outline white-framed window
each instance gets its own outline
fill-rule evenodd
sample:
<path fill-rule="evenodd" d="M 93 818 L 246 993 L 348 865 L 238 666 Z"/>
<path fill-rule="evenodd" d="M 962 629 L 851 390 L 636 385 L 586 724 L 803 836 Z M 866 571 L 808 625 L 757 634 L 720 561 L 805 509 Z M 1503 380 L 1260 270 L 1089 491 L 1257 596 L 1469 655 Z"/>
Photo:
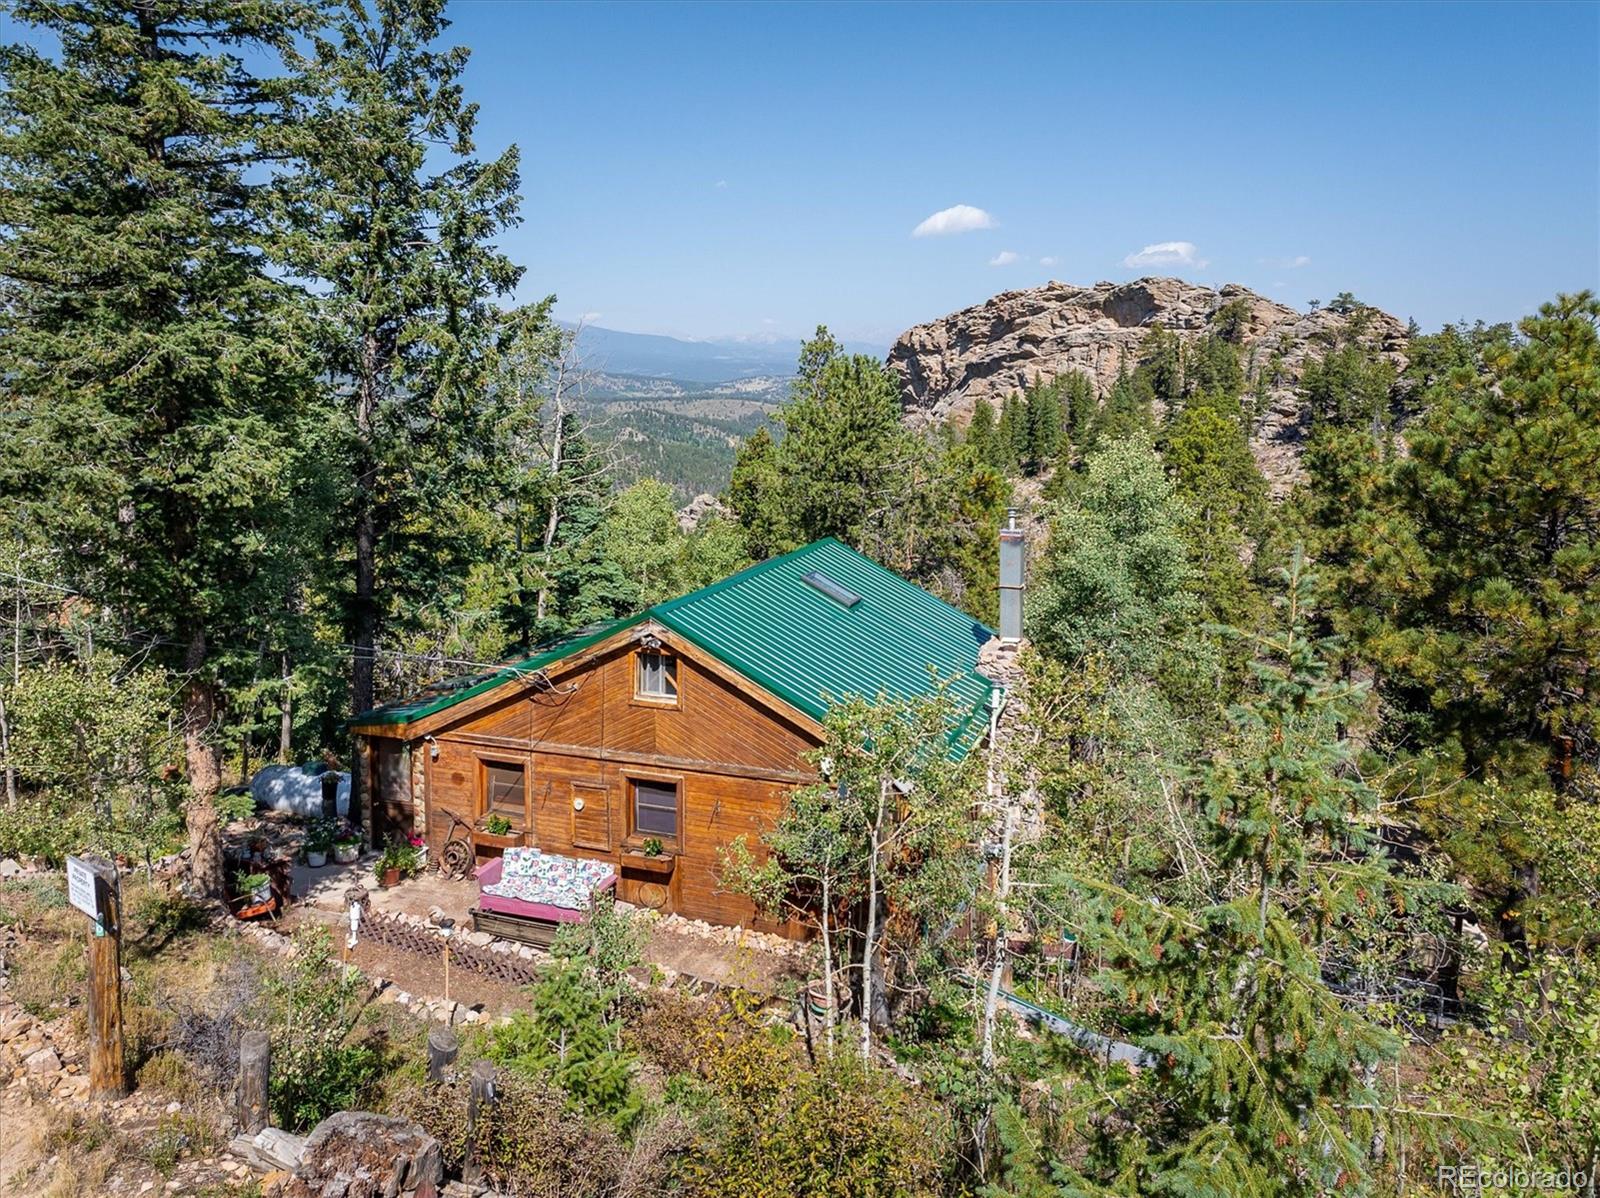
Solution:
<path fill-rule="evenodd" d="M 641 649 L 637 655 L 636 694 L 641 698 L 675 701 L 678 697 L 676 658 L 663 650 Z"/>

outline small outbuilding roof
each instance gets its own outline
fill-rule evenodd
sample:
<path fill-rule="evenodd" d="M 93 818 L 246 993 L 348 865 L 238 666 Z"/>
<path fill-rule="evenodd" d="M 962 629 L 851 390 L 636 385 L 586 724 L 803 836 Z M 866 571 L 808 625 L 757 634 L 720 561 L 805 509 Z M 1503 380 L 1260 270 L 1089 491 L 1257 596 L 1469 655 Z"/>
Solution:
<path fill-rule="evenodd" d="M 630 626 L 652 619 L 805 714 L 821 721 L 832 702 L 847 696 L 903 699 L 930 694 L 940 682 L 959 712 L 951 740 L 963 754 L 981 736 L 993 683 L 977 670 L 979 649 L 996 634 L 990 628 L 833 538 L 827 538 L 752 566 L 705 588 L 658 605 L 635 616 L 580 631 L 497 670 L 361 714 L 351 722 L 360 725 L 404 725 L 436 713 L 604 641 Z"/>

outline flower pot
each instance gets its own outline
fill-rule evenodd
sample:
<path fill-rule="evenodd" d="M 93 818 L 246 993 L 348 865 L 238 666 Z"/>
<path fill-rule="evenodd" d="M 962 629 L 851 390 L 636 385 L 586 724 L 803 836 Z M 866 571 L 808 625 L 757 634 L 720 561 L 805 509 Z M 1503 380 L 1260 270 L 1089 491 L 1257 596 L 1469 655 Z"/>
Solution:
<path fill-rule="evenodd" d="M 271 885 L 268 883 L 254 889 L 250 894 L 249 898 L 251 905 L 258 905 L 266 903 L 271 899 Z"/>
<path fill-rule="evenodd" d="M 334 851 L 334 860 L 341 864 L 352 864 L 358 859 L 360 852 L 360 843 L 335 844 Z"/>
<path fill-rule="evenodd" d="M 380 882 L 383 887 L 390 888 L 398 885 L 400 878 L 400 870 L 398 866 L 387 868 L 383 871 Z"/>
<path fill-rule="evenodd" d="M 307 850 L 306 855 L 306 861 L 309 868 L 321 868 L 326 865 L 327 857 L 326 853 L 322 851 Z"/>

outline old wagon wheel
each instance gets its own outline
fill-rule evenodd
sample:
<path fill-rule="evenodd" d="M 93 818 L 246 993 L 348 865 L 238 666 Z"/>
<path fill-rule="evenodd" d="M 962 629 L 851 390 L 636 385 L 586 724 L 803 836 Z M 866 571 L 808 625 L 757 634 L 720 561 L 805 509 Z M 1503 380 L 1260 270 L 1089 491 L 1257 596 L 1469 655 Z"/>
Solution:
<path fill-rule="evenodd" d="M 463 839 L 453 839 L 446 843 L 440 855 L 439 871 L 442 876 L 452 880 L 459 880 L 466 877 L 474 864 L 474 854 L 470 843 Z"/>
<path fill-rule="evenodd" d="M 637 897 L 640 905 L 652 910 L 660 910 L 665 906 L 668 896 L 667 888 L 656 882 L 645 882 L 638 887 Z"/>

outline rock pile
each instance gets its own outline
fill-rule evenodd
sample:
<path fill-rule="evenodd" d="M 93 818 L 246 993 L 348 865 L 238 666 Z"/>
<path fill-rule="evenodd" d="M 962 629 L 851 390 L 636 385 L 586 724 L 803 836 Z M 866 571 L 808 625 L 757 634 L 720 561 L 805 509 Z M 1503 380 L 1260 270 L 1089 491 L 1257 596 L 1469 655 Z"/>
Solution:
<path fill-rule="evenodd" d="M 46 1024 L 32 1016 L 18 1005 L 4 990 L 0 988 L 0 1085 L 22 1083 L 43 1091 L 58 1099 L 79 1100 L 87 1098 L 89 1083 L 80 1054 L 59 1043 Z"/>

